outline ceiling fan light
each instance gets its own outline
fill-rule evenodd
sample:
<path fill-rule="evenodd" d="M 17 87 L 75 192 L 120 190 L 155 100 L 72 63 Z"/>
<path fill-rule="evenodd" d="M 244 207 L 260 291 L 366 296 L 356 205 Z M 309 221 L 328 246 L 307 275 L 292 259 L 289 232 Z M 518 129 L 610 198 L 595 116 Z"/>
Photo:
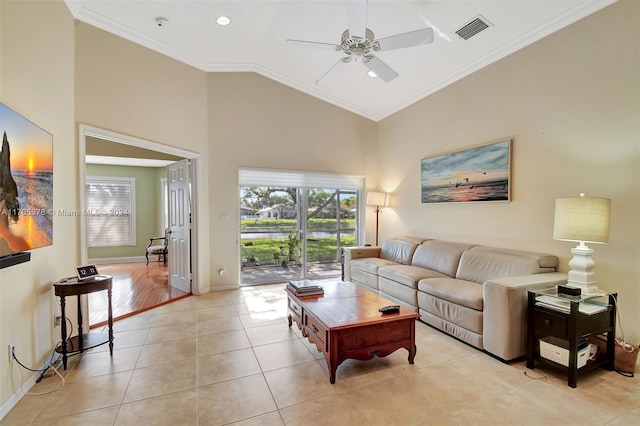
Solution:
<path fill-rule="evenodd" d="M 231 20 L 229 17 L 222 15 L 223 16 L 219 16 L 216 20 L 216 23 L 221 26 L 225 26 L 230 24 Z"/>
<path fill-rule="evenodd" d="M 369 70 L 367 73 L 368 76 L 372 78 L 374 78 L 378 77 L 376 73 L 373 71 Z"/>

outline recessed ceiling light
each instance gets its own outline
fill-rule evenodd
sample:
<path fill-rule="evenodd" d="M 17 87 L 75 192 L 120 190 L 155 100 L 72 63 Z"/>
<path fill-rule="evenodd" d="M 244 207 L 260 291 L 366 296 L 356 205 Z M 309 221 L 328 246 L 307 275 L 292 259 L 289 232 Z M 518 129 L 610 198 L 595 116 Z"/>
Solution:
<path fill-rule="evenodd" d="M 219 25 L 224 26 L 229 25 L 231 21 L 229 17 L 225 16 L 221 16 L 216 19 L 216 23 Z"/>
<path fill-rule="evenodd" d="M 367 75 L 372 78 L 376 78 L 377 76 L 378 75 L 374 72 L 370 70 L 371 71 L 368 71 Z"/>

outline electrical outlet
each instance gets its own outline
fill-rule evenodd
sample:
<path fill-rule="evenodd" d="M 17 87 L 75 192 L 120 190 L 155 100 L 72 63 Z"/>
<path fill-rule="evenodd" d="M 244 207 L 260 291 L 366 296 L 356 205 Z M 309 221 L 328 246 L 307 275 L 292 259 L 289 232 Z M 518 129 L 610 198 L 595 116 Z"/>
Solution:
<path fill-rule="evenodd" d="M 15 347 L 16 347 L 15 343 L 9 343 L 8 348 L 9 363 L 12 363 L 13 359 L 13 355 L 15 352 Z"/>
<path fill-rule="evenodd" d="M 55 316 L 54 317 L 54 327 L 60 326 L 61 324 L 62 317 L 57 315 Z"/>

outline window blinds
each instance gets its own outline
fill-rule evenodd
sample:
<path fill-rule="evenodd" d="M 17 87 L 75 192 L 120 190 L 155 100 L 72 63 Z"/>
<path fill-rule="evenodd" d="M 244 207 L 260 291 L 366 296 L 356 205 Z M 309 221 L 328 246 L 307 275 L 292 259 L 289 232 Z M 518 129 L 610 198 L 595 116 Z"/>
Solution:
<path fill-rule="evenodd" d="M 239 182 L 239 186 L 265 186 L 291 188 L 306 188 L 339 189 L 364 190 L 365 186 L 365 180 L 363 176 L 332 173 L 279 170 L 269 169 L 260 169 L 240 168 L 238 178 Z"/>
<path fill-rule="evenodd" d="M 86 203 L 87 243 L 88 247 L 124 246 L 131 246 L 136 244 L 135 220 L 135 178 L 121 177 L 114 178 L 106 177 L 86 177 Z"/>

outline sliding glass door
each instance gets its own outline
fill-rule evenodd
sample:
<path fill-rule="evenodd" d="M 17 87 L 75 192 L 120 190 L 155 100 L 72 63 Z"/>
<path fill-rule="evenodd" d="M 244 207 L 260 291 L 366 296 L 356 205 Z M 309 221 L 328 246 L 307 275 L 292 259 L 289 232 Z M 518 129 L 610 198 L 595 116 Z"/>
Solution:
<path fill-rule="evenodd" d="M 299 279 L 312 279 L 341 277 L 341 248 L 357 245 L 358 238 L 359 206 L 359 196 L 364 179 L 315 173 L 269 171 L 241 169 L 239 178 L 240 218 L 240 227 L 239 231 L 241 267 L 241 285 L 282 282 Z M 263 181 L 274 185 L 247 185 L 242 183 L 255 183 Z M 277 183 L 297 183 L 298 186 L 284 186 Z M 330 185 L 317 186 L 318 182 Z"/>

